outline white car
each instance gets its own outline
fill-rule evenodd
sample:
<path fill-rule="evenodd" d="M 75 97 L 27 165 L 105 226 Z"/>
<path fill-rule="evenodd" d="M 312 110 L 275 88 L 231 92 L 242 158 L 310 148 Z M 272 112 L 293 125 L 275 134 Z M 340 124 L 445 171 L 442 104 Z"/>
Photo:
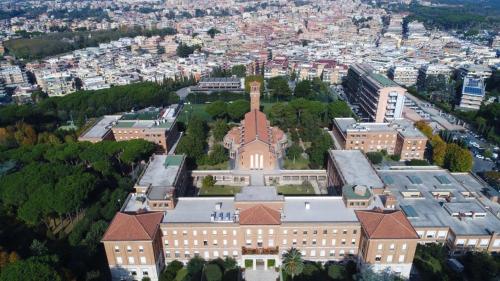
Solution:
<path fill-rule="evenodd" d="M 475 157 L 479 159 L 484 159 L 484 156 L 477 154 Z"/>

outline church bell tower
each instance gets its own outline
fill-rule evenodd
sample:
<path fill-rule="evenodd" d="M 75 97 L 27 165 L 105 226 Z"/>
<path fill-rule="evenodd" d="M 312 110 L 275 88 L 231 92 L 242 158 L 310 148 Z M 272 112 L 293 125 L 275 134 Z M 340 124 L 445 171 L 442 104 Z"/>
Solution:
<path fill-rule="evenodd" d="M 255 110 L 260 111 L 260 83 L 256 81 L 252 81 L 254 82 L 250 82 L 250 100 L 251 98 L 250 105 L 250 110 L 253 111 Z"/>

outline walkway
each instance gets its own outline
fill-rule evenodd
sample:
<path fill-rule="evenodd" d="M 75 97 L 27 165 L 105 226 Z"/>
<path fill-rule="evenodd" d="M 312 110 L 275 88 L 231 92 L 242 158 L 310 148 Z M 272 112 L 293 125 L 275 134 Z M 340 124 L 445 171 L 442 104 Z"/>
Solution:
<path fill-rule="evenodd" d="M 244 273 L 244 279 L 247 281 L 276 281 L 278 277 L 278 273 L 274 270 L 256 270 L 246 269 Z"/>
<path fill-rule="evenodd" d="M 179 136 L 175 143 L 173 144 L 168 152 L 168 155 L 174 155 L 175 153 L 176 147 L 181 139 L 183 135 L 184 132 L 181 132 L 179 135 Z"/>

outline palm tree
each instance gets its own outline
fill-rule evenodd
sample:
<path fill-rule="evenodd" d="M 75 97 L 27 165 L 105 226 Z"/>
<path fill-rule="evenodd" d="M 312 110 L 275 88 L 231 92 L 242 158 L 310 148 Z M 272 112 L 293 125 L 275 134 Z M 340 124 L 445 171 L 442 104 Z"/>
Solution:
<path fill-rule="evenodd" d="M 302 253 L 301 255 L 300 251 L 295 248 L 291 248 L 284 254 L 282 266 L 284 270 L 287 274 L 291 276 L 292 280 L 293 280 L 295 276 L 301 274 L 303 270 L 304 266 L 304 262 L 302 258 Z"/>

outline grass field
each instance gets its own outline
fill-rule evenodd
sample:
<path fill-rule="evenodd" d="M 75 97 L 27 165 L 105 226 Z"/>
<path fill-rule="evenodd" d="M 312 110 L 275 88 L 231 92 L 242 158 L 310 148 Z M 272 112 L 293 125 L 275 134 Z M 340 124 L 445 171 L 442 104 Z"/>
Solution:
<path fill-rule="evenodd" d="M 182 122 L 187 123 L 189 119 L 195 116 L 200 118 L 203 120 L 207 121 L 211 121 L 211 117 L 205 110 L 205 106 L 206 108 L 207 104 L 186 104 L 183 109 L 179 116 L 178 120 Z"/>
<path fill-rule="evenodd" d="M 315 195 L 315 193 L 314 188 L 310 185 L 284 185 L 276 187 L 279 194 L 288 195 Z"/>
<path fill-rule="evenodd" d="M 229 169 L 229 161 L 225 161 L 225 162 L 219 164 L 213 165 L 200 165 L 196 168 L 199 170 L 225 170 Z"/>
<path fill-rule="evenodd" d="M 200 188 L 199 195 L 200 196 L 229 196 L 233 195 L 237 193 L 241 190 L 241 187 L 237 186 L 217 185 L 215 185 L 215 186 L 207 188 Z"/>

